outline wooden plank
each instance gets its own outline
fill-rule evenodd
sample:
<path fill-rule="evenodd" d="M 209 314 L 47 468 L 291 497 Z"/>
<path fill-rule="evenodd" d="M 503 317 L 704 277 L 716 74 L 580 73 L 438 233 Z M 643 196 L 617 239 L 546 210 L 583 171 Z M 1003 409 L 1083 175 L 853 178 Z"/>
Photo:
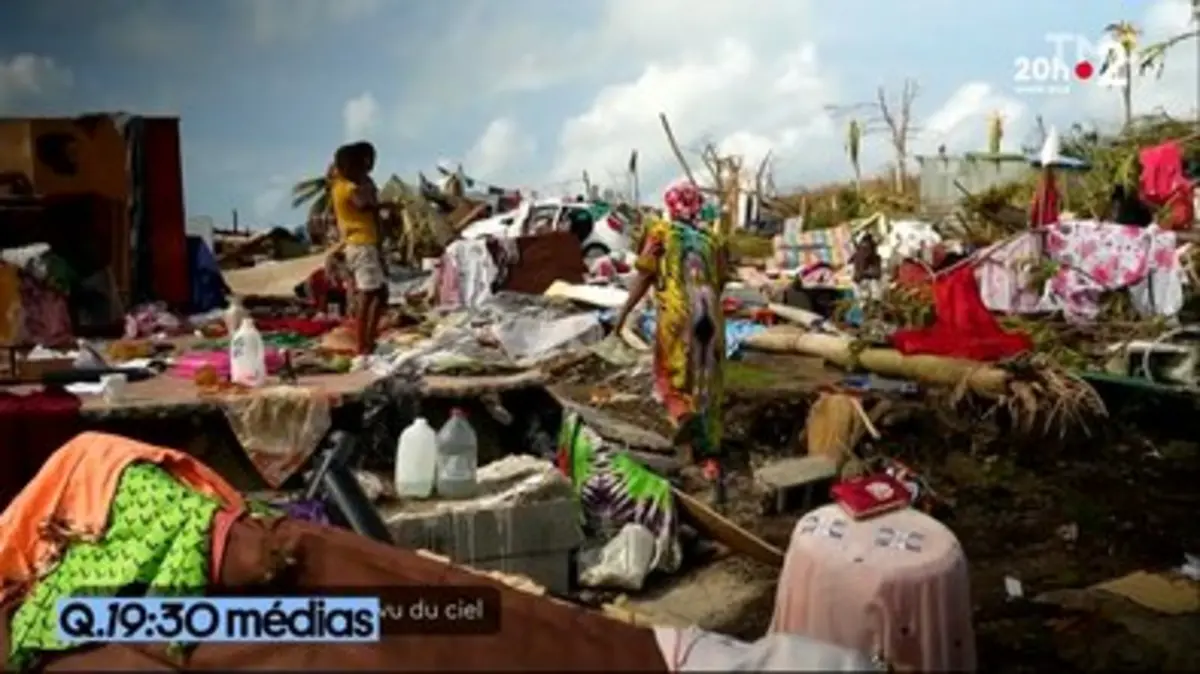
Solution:
<path fill-rule="evenodd" d="M 701 533 L 735 551 L 757 561 L 778 568 L 783 566 L 784 555 L 782 551 L 726 518 L 705 504 L 678 489 L 673 489 L 673 493 L 682 513 Z"/>
<path fill-rule="evenodd" d="M 604 438 L 622 443 L 631 447 L 659 452 L 673 452 L 673 445 L 669 439 L 648 429 L 635 426 L 603 411 L 572 400 L 552 385 L 546 388 L 556 400 L 568 411 L 577 412 L 582 420 L 593 430 Z"/>

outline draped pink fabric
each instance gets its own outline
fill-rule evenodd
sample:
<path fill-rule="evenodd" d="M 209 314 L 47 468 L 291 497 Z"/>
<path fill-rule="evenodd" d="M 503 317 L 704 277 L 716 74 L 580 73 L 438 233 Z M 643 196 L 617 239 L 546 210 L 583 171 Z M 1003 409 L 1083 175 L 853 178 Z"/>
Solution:
<path fill-rule="evenodd" d="M 798 634 L 848 648 L 877 653 L 897 668 L 924 671 L 972 671 L 977 667 L 967 562 L 955 535 L 941 523 L 914 509 L 906 509 L 856 522 L 834 503 L 808 513 L 798 522 L 791 538 L 779 582 L 771 631 Z"/>

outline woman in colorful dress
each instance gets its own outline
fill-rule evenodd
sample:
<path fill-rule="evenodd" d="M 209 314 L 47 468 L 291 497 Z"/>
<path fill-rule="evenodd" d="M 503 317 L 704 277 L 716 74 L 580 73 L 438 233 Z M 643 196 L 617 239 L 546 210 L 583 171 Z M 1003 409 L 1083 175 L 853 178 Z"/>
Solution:
<path fill-rule="evenodd" d="M 638 274 L 617 323 L 618 332 L 647 291 L 653 286 L 656 311 L 654 347 L 654 390 L 677 429 L 675 441 L 685 460 L 701 463 L 707 476 L 718 484 L 718 499 L 723 498 L 720 467 L 721 413 L 723 396 L 724 324 L 721 299 L 727 271 L 727 255 L 724 241 L 701 217 L 705 199 L 698 188 L 690 182 L 680 182 L 668 189 L 664 196 L 668 219 L 651 221 L 636 266 Z"/>

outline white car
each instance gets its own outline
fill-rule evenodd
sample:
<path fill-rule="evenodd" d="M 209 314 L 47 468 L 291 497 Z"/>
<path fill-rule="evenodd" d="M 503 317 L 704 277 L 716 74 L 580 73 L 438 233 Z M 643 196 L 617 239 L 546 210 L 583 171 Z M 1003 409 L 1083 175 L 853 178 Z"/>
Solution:
<path fill-rule="evenodd" d="M 574 232 L 580 238 L 584 261 L 588 263 L 605 255 L 623 256 L 630 251 L 629 224 L 609 206 L 590 202 L 579 202 L 560 199 L 541 199 L 533 202 L 525 201 L 515 210 L 472 223 L 462 231 L 463 238 L 477 238 L 485 236 L 519 237 L 554 231 L 570 231 L 570 217 L 573 211 L 584 211 L 593 214 L 593 223 L 586 231 Z"/>

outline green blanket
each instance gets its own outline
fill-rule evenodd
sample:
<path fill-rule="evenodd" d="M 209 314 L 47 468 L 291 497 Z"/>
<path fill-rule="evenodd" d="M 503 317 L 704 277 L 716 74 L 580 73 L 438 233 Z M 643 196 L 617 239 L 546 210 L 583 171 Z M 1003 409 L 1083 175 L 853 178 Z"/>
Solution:
<path fill-rule="evenodd" d="M 156 465 L 139 463 L 127 468 L 122 475 L 111 507 L 109 528 L 101 542 L 78 542 L 70 545 L 58 566 L 35 586 L 16 613 L 11 624 L 9 668 L 26 668 L 39 652 L 65 650 L 72 646 L 57 639 L 56 604 L 59 599 L 75 596 L 113 596 L 133 588 L 140 594 L 194 596 L 203 594 L 208 582 L 211 522 L 220 505 L 215 500 L 191 490 Z"/>

